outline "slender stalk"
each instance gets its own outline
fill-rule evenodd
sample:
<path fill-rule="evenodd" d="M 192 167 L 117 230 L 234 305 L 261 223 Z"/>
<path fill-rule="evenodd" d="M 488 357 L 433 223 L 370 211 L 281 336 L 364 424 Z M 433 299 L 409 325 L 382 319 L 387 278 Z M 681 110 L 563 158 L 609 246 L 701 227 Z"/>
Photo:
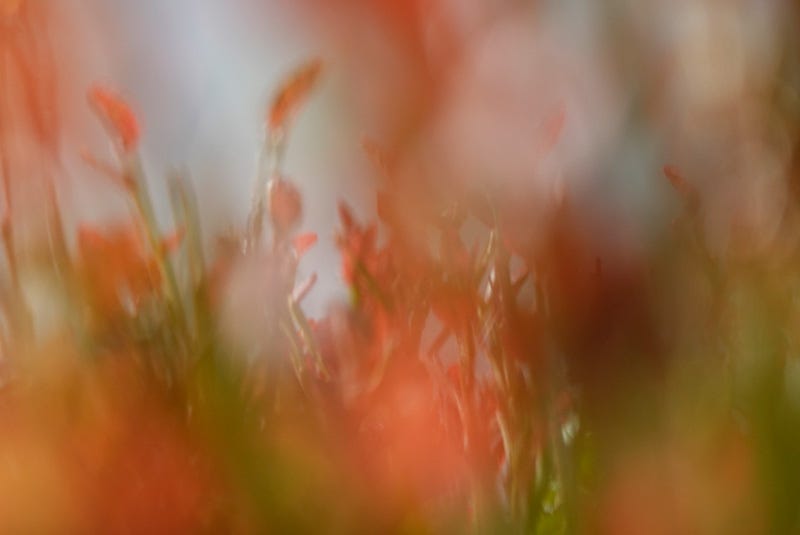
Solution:
<path fill-rule="evenodd" d="M 326 379 L 330 379 L 330 374 L 322 358 L 315 341 L 311 330 L 311 326 L 308 321 L 299 304 L 290 297 L 288 301 L 288 307 L 293 323 L 299 327 L 301 337 L 303 341 L 313 355 L 318 372 Z"/>
<path fill-rule="evenodd" d="M 131 186 L 134 201 L 139 214 L 141 216 L 147 240 L 158 265 L 159 270 L 165 282 L 165 290 L 172 318 L 182 333 L 188 336 L 188 329 L 186 323 L 186 318 L 180 291 L 173 267 L 161 245 L 160 235 L 140 159 L 135 155 L 130 155 L 126 166 L 131 175 Z"/>
<path fill-rule="evenodd" d="M 191 288 L 190 303 L 195 338 L 200 337 L 205 327 L 204 314 L 202 308 L 206 305 L 203 290 L 203 282 L 205 278 L 205 259 L 200 231 L 200 225 L 196 200 L 193 191 L 181 174 L 174 174 L 170 180 L 170 189 L 173 213 L 176 227 L 182 227 L 186 234 L 186 253 Z"/>
<path fill-rule="evenodd" d="M 8 265 L 12 288 L 10 296 L 11 302 L 11 313 L 9 319 L 13 332 L 23 341 L 27 341 L 33 333 L 33 322 L 31 314 L 23 295 L 19 274 L 19 266 L 14 239 L 12 190 L 10 180 L 10 167 L 5 153 L 0 146 L 0 170 L 2 174 L 2 182 L 5 193 L 6 203 L 6 212 L 1 231 L 4 250 Z"/>
<path fill-rule="evenodd" d="M 47 191 L 48 211 L 48 240 L 51 248 L 51 252 L 55 271 L 63 282 L 70 277 L 71 266 L 63 223 L 63 218 L 58 200 L 58 196 L 53 175 L 48 173 L 45 177 L 45 186 Z"/>
<path fill-rule="evenodd" d="M 280 169 L 282 164 L 284 151 L 284 141 L 285 137 L 283 131 L 269 131 L 260 154 L 250 213 L 248 217 L 247 232 L 245 243 L 247 250 L 254 249 L 260 241 L 263 233 L 264 221 L 266 213 L 266 201 L 269 178 L 277 173 Z"/>
<path fill-rule="evenodd" d="M 300 342 L 294 329 L 292 324 L 282 319 L 279 323 L 280 327 L 290 344 L 290 351 L 289 351 L 293 369 L 301 389 L 305 392 L 306 390 L 306 386 L 304 378 L 303 367 L 301 356 Z"/>

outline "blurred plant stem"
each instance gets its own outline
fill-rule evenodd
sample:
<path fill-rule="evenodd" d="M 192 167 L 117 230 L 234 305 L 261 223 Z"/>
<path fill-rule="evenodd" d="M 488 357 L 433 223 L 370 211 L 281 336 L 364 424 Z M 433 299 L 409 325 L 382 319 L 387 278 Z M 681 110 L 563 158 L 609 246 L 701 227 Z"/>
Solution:
<path fill-rule="evenodd" d="M 251 209 L 248 218 L 245 246 L 248 250 L 255 248 L 262 238 L 265 217 L 267 213 L 266 204 L 269 180 L 280 172 L 284 150 L 285 136 L 283 128 L 276 131 L 268 130 L 260 153 L 254 189 L 252 196 Z"/>
<path fill-rule="evenodd" d="M 162 244 L 162 234 L 157 223 L 141 162 L 136 153 L 124 155 L 123 165 L 130 177 L 127 182 L 141 221 L 151 252 L 156 260 L 161 275 L 166 283 L 164 287 L 167 301 L 167 309 L 172 322 L 180 335 L 179 339 L 184 346 L 182 351 L 187 352 L 191 346 L 191 339 L 181 293 L 172 263 L 168 257 L 168 252 Z"/>

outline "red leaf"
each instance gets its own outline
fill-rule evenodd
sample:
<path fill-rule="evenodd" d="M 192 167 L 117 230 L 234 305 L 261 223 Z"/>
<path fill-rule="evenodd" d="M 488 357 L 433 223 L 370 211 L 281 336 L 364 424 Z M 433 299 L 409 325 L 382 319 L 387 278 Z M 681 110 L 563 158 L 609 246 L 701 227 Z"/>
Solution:
<path fill-rule="evenodd" d="M 345 231 L 347 231 L 353 227 L 355 223 L 355 219 L 349 206 L 341 200 L 338 204 L 338 210 L 340 219 L 342 222 Z"/>
<path fill-rule="evenodd" d="M 267 125 L 270 130 L 276 130 L 286 127 L 293 116 L 308 96 L 316 84 L 322 69 L 322 61 L 315 59 L 296 70 L 279 88 L 272 100 L 267 119 Z"/>
<path fill-rule="evenodd" d="M 301 257 L 307 250 L 317 243 L 318 237 L 316 233 L 311 232 L 297 235 L 293 241 L 293 246 L 296 253 L 297 257 Z"/>
<path fill-rule="evenodd" d="M 155 259 L 147 254 L 139 232 L 136 228 L 129 226 L 117 227 L 106 232 L 90 225 L 81 225 L 78 230 L 78 243 L 79 271 L 86 286 L 87 297 L 100 314 L 105 315 L 123 312 L 125 308 L 119 291 L 124 290 L 132 301 L 134 308 L 144 298 L 158 291 L 160 278 Z"/>
<path fill-rule="evenodd" d="M 109 90 L 99 86 L 95 86 L 88 92 L 88 100 L 97 113 L 111 131 L 116 135 L 124 150 L 129 152 L 135 150 L 140 138 L 140 129 L 135 115 L 126 102 L 117 95 Z"/>

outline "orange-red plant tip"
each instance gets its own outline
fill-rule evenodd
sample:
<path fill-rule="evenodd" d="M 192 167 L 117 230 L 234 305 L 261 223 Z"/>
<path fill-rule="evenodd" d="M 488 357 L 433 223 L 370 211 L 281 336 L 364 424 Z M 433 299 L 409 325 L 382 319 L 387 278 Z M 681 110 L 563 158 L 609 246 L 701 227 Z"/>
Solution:
<path fill-rule="evenodd" d="M 300 234 L 293 239 L 293 247 L 297 256 L 300 257 L 304 255 L 307 250 L 317 243 L 318 237 L 316 233 L 310 232 L 308 233 Z"/>
<path fill-rule="evenodd" d="M 340 219 L 345 229 L 349 229 L 353 226 L 355 222 L 354 217 L 350 208 L 344 201 L 340 200 L 337 207 Z"/>
<path fill-rule="evenodd" d="M 322 70 L 322 60 L 314 59 L 295 70 L 283 83 L 273 97 L 269 109 L 266 120 L 268 129 L 274 131 L 284 129 L 315 86 Z"/>
<path fill-rule="evenodd" d="M 100 85 L 95 85 L 88 90 L 88 99 L 90 104 L 118 139 L 124 150 L 129 152 L 135 149 L 140 139 L 140 128 L 136 116 L 126 102 L 118 95 L 112 91 Z"/>

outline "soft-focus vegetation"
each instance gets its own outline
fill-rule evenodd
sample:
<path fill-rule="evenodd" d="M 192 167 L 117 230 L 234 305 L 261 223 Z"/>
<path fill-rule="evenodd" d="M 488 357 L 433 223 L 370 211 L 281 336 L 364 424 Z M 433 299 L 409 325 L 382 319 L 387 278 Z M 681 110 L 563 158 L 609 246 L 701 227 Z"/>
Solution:
<path fill-rule="evenodd" d="M 420 124 L 404 125 L 402 142 L 361 141 L 374 175 L 376 220 L 361 216 L 342 200 L 335 235 L 340 265 L 313 268 L 340 271 L 351 295 L 319 318 L 307 317 L 302 300 L 315 289 L 316 274 L 302 279 L 298 268 L 319 237 L 303 229 L 303 196 L 283 164 L 291 128 L 327 70 L 318 59 L 300 66 L 277 87 L 264 113 L 264 143 L 246 224 L 215 240 L 204 239 L 191 176 L 182 170 L 148 178 L 141 154 L 143 130 L 133 104 L 108 87 L 90 87 L 85 113 L 94 112 L 110 143 L 109 156 L 85 150 L 80 180 L 99 180 L 125 198 L 129 208 L 113 225 L 65 225 L 62 177 L 66 174 L 52 70 L 57 55 L 36 25 L 39 2 L 0 0 L 0 162 L 4 272 L 0 285 L 0 531 L 10 533 L 73 532 L 438 533 L 793 533 L 800 530 L 800 108 L 797 90 L 800 71 L 796 32 L 788 31 L 772 75 L 747 86 L 746 94 L 713 107 L 687 88 L 686 102 L 716 126 L 702 131 L 735 138 L 741 154 L 703 156 L 717 143 L 687 132 L 699 149 L 689 156 L 682 140 L 672 140 L 676 156 L 646 178 L 663 191 L 672 221 L 630 247 L 591 223 L 591 196 L 561 180 L 533 194 L 416 170 L 407 157 Z M 542 160 L 558 148 L 575 110 L 557 104 L 540 121 L 530 149 Z M 660 87 L 650 78 L 629 105 L 631 130 L 668 120 Z M 31 247 L 18 243 L 19 206 L 33 206 L 45 236 Z M 742 200 L 725 189 L 763 176 L 773 182 Z M 617 67 L 623 79 L 642 69 L 635 51 L 619 50 Z M 170 217 L 159 217 L 149 190 L 154 183 L 169 194 Z M 33 202 L 16 196 L 32 180 L 41 185 Z M 436 108 L 437 77 L 431 75 L 426 111 Z M 612 43 L 632 29 L 620 17 Z M 740 182 L 711 176 L 734 168 Z M 736 103 L 741 124 L 724 123 Z"/>

